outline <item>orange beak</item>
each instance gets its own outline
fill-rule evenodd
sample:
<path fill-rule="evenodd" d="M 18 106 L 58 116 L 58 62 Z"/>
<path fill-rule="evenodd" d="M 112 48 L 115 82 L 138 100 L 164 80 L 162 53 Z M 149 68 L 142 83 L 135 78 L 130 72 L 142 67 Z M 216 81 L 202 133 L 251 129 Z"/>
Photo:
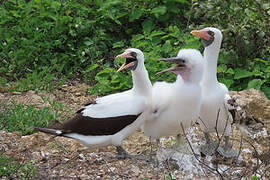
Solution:
<path fill-rule="evenodd" d="M 119 72 L 126 69 L 135 65 L 135 62 L 132 62 L 126 65 L 125 63 L 116 71 Z"/>
<path fill-rule="evenodd" d="M 124 52 L 124 53 L 117 55 L 116 58 L 120 57 L 129 58 L 135 58 L 131 56 L 130 53 L 131 52 Z"/>
<path fill-rule="evenodd" d="M 192 30 L 191 33 L 193 35 L 199 37 L 208 41 L 208 39 L 209 41 L 211 37 L 208 33 L 208 30 L 204 29 L 200 30 Z"/>
<path fill-rule="evenodd" d="M 132 63 L 126 64 L 125 63 L 116 71 L 118 72 L 122 71 L 126 69 L 135 65 L 135 62 L 130 62 Z M 124 52 L 124 53 L 117 55 L 116 58 L 120 57 L 127 58 L 133 58 L 135 57 L 131 56 L 130 52 Z"/>

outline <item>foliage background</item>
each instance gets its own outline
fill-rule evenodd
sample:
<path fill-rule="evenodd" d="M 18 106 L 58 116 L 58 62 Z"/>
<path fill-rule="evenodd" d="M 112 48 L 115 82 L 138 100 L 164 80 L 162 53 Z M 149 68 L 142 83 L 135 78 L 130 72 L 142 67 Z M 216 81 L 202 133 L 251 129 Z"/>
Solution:
<path fill-rule="evenodd" d="M 168 65 L 155 60 L 160 57 L 175 56 L 181 48 L 194 48 L 204 50 L 198 38 L 191 36 L 189 32 L 194 29 L 210 26 L 219 28 L 223 31 L 224 39 L 219 59 L 218 74 L 219 80 L 227 85 L 230 90 L 241 90 L 249 88 L 261 89 L 270 98 L 270 90 L 269 26 L 270 4 L 267 0 L 244 0 L 240 1 L 204 0 L 195 1 L 185 0 L 162 0 L 158 1 L 150 0 L 146 1 L 140 0 L 132 1 L 122 0 L 83 0 L 79 1 L 67 0 L 2 0 L 0 6 L 0 80 L 1 86 L 6 86 L 9 82 L 11 91 L 25 91 L 30 89 L 39 90 L 53 90 L 56 85 L 64 84 L 67 79 L 79 78 L 94 86 L 89 91 L 93 94 L 103 95 L 131 88 L 132 84 L 129 72 L 117 73 L 115 69 L 121 64 L 121 59 L 114 60 L 114 56 L 122 52 L 129 47 L 139 48 L 145 53 L 147 69 L 153 82 L 160 80 L 173 81 L 175 77 L 169 73 L 159 77 L 154 74 Z"/>

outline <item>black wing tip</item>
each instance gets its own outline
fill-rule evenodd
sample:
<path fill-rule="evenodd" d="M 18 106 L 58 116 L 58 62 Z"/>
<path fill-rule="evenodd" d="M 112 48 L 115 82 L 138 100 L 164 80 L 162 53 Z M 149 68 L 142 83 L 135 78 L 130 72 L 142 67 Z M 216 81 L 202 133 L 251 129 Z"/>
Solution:
<path fill-rule="evenodd" d="M 95 100 L 93 100 L 83 105 L 86 106 L 88 106 L 92 104 L 97 104 Z M 77 111 L 76 110 L 76 114 L 78 114 L 82 112 L 85 108 L 86 107 L 84 107 L 82 108 Z"/>
<path fill-rule="evenodd" d="M 61 130 L 60 130 L 48 128 L 34 127 L 35 130 L 45 133 L 59 136 L 63 135 L 65 133 Z"/>
<path fill-rule="evenodd" d="M 76 110 L 76 114 L 82 113 L 82 111 L 86 108 L 81 108 L 83 109 L 79 109 L 77 112 Z"/>
<path fill-rule="evenodd" d="M 96 101 L 97 100 L 91 100 L 91 101 L 83 105 L 86 106 L 93 104 L 97 104 Z"/>
<path fill-rule="evenodd" d="M 90 102 L 85 104 L 83 105 L 86 106 L 93 104 L 94 103 Z"/>

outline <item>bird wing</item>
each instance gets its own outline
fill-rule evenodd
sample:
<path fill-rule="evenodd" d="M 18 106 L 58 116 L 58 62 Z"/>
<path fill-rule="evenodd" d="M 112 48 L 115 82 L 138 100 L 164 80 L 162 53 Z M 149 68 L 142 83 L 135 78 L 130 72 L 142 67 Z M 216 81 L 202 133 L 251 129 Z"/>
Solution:
<path fill-rule="evenodd" d="M 147 119 L 147 121 L 151 121 L 155 119 L 163 112 L 169 107 L 170 103 L 171 95 L 172 93 L 170 92 L 172 89 L 173 84 L 172 83 L 162 82 L 156 82 L 153 86 L 152 90 L 152 94 L 151 103 L 149 110 L 149 115 Z"/>
<path fill-rule="evenodd" d="M 232 123 L 233 121 L 233 116 L 234 116 L 232 112 L 233 112 L 234 108 L 234 106 L 233 106 L 229 103 L 228 103 L 232 98 L 230 97 L 228 88 L 223 83 L 219 83 L 220 86 L 224 92 L 224 99 L 223 106 L 226 113 L 229 119 L 229 122 Z"/>
<path fill-rule="evenodd" d="M 100 135 L 112 135 L 119 132 L 124 128 L 131 124 L 140 116 L 144 109 L 146 105 L 146 98 L 137 95 L 132 91 L 127 91 L 125 92 L 111 95 L 96 99 L 96 101 L 89 104 L 82 109 L 77 112 L 76 116 L 75 116 L 69 120 L 62 123 L 55 123 L 49 127 L 43 128 L 35 128 L 38 130 L 43 132 L 52 134 L 57 135 L 64 135 L 71 133 L 78 133 L 78 134 L 95 136 Z"/>
<path fill-rule="evenodd" d="M 136 115 L 142 112 L 146 103 L 146 98 L 142 96 L 140 96 L 134 93 L 134 91 L 130 90 L 124 92 L 106 96 L 99 98 L 96 99 L 96 104 L 91 104 L 87 106 L 85 106 L 81 112 L 82 112 L 83 116 L 88 116 L 94 118 L 101 118 L 116 117 L 128 115 Z"/>

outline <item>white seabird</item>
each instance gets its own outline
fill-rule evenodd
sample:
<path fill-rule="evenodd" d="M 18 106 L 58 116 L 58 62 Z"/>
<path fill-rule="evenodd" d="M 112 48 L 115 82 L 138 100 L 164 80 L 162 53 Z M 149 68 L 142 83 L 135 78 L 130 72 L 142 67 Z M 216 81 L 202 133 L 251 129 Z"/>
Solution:
<path fill-rule="evenodd" d="M 142 127 L 145 135 L 151 138 L 160 139 L 158 138 L 162 137 L 178 135 L 182 133 L 181 123 L 186 131 L 191 125 L 193 121 L 197 119 L 199 115 L 201 103 L 201 91 L 200 82 L 202 77 L 204 60 L 201 54 L 198 50 L 192 49 L 181 49 L 176 57 L 172 58 L 164 58 L 160 60 L 178 64 L 175 66 L 159 73 L 170 72 L 177 74 L 177 80 L 173 83 L 161 82 L 157 82 L 153 85 L 152 94 L 152 98 L 150 108 L 145 121 Z M 179 141 L 180 136 L 178 136 L 177 141 L 177 145 Z"/>
<path fill-rule="evenodd" d="M 43 128 L 35 128 L 38 130 L 43 132 L 75 139 L 81 142 L 90 148 L 102 147 L 104 146 L 113 145 L 117 147 L 117 151 L 120 156 L 127 157 L 128 154 L 125 151 L 121 146 L 123 140 L 137 130 L 142 124 L 145 118 L 143 113 L 148 103 L 148 98 L 150 97 L 152 86 L 146 69 L 144 63 L 144 55 L 139 49 L 131 48 L 116 57 L 125 57 L 127 65 L 123 65 L 118 71 L 126 69 L 130 69 L 132 73 L 133 84 L 133 88 L 127 91 L 98 98 L 93 102 L 89 103 L 85 107 L 78 111 L 76 115 L 71 119 L 62 123 L 58 122 L 55 123 L 49 127 Z"/>
<path fill-rule="evenodd" d="M 230 146 L 229 142 L 229 138 L 231 131 L 231 124 L 233 121 L 232 117 L 229 111 L 227 102 L 230 98 L 228 88 L 223 84 L 218 82 L 217 77 L 217 62 L 220 49 L 222 41 L 222 34 L 219 29 L 215 28 L 208 27 L 201 30 L 194 30 L 190 33 L 201 38 L 204 46 L 205 46 L 204 53 L 204 58 L 206 62 L 206 65 L 201 84 L 202 90 L 202 104 L 200 114 L 200 118 L 198 121 L 206 139 L 206 145 L 201 147 L 201 151 L 206 155 L 212 155 L 216 149 L 224 156 L 227 157 L 233 157 L 237 154 Z M 217 149 L 217 143 L 211 140 L 209 132 L 216 132 L 217 129 L 219 136 L 225 134 L 225 146 L 221 146 Z M 219 110 L 219 116 L 217 119 L 218 112 Z"/>

